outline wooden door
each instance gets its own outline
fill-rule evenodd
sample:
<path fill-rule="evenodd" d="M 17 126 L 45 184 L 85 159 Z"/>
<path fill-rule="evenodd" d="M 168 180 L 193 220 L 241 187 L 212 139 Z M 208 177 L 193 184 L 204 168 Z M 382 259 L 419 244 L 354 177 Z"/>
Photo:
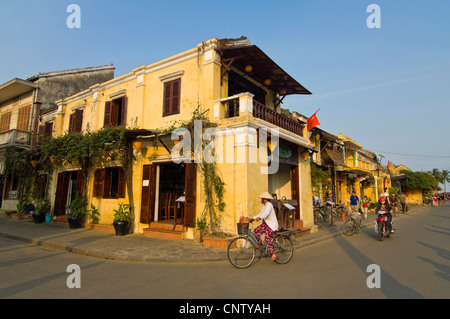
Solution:
<path fill-rule="evenodd" d="M 156 187 L 156 165 L 152 164 L 142 166 L 143 168 L 142 194 L 141 201 L 141 209 L 140 222 L 145 224 L 149 224 L 150 222 L 154 220 L 155 207 Z"/>
<path fill-rule="evenodd" d="M 295 219 L 300 219 L 300 208 L 299 179 L 299 170 L 298 166 L 294 166 L 296 167 L 291 168 L 291 191 L 292 199 L 297 201 L 297 205 L 295 208 Z"/>
<path fill-rule="evenodd" d="M 62 172 L 58 174 L 57 186 L 55 198 L 54 209 L 54 215 L 58 216 L 65 215 L 67 200 L 69 185 L 71 178 L 71 172 Z"/>
<path fill-rule="evenodd" d="M 195 163 L 185 163 L 185 198 L 184 221 L 184 225 L 190 227 L 195 227 L 196 213 L 196 187 L 197 183 L 196 182 L 197 172 L 196 168 L 197 168 Z"/>

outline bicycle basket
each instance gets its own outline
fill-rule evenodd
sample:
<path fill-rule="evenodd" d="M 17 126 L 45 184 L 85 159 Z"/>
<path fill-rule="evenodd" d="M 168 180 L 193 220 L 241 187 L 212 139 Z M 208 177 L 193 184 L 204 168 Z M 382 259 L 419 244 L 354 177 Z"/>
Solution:
<path fill-rule="evenodd" d="M 248 234 L 249 224 L 250 223 L 237 223 L 237 230 L 239 235 L 243 235 Z"/>

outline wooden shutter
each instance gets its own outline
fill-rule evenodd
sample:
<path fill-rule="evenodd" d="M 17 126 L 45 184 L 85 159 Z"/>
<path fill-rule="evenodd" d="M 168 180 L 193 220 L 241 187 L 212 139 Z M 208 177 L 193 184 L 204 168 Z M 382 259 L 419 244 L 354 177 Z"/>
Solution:
<path fill-rule="evenodd" d="M 74 131 L 74 114 L 70 114 L 69 123 L 69 130 L 67 131 L 72 132 Z"/>
<path fill-rule="evenodd" d="M 165 116 L 170 115 L 170 111 L 171 109 L 170 105 L 171 99 L 171 82 L 166 82 L 168 83 L 164 83 L 164 92 L 163 111 L 163 116 Z"/>
<path fill-rule="evenodd" d="M 107 127 L 111 125 L 111 117 L 112 105 L 112 101 L 107 101 L 105 104 L 104 124 L 104 127 Z"/>
<path fill-rule="evenodd" d="M 65 215 L 67 200 L 69 184 L 71 176 L 71 172 L 62 172 L 58 174 L 57 186 L 55 198 L 54 209 L 54 215 L 58 216 Z"/>
<path fill-rule="evenodd" d="M 154 213 L 156 193 L 155 191 L 156 187 L 156 165 L 152 164 L 143 166 L 143 178 L 141 198 L 141 204 L 140 223 L 148 224 L 152 221 L 154 217 Z"/>
<path fill-rule="evenodd" d="M 76 110 L 73 115 L 73 122 L 72 126 L 73 132 L 77 133 L 81 133 L 82 129 L 83 114 L 83 110 Z"/>
<path fill-rule="evenodd" d="M 18 116 L 18 121 L 16 127 L 19 130 L 28 131 L 29 129 L 28 125 L 29 123 L 29 119 L 30 115 L 31 105 L 29 105 L 19 109 Z"/>
<path fill-rule="evenodd" d="M 111 188 L 112 174 L 112 170 L 111 168 L 108 168 L 104 169 L 103 190 L 103 198 L 110 198 L 111 196 Z"/>
<path fill-rule="evenodd" d="M 93 197 L 103 197 L 104 181 L 105 170 L 103 169 L 99 169 L 95 171 L 94 176 L 94 182 Z"/>
<path fill-rule="evenodd" d="M 126 125 L 126 121 L 127 107 L 127 98 L 125 95 L 123 98 L 122 96 L 122 101 L 121 103 L 122 105 L 120 117 L 120 124 L 122 125 Z"/>
<path fill-rule="evenodd" d="M 180 113 L 180 98 L 181 80 L 179 79 L 172 82 L 172 103 L 171 114 L 176 114 Z"/>
<path fill-rule="evenodd" d="M 185 226 L 191 227 L 195 227 L 196 213 L 196 185 L 197 187 L 196 179 L 197 175 L 196 168 L 196 163 L 186 163 L 185 166 L 185 209 L 184 222 Z"/>
<path fill-rule="evenodd" d="M 181 78 L 173 81 L 164 83 L 164 93 L 163 112 L 163 116 L 171 115 L 180 113 L 180 104 L 181 82 Z"/>
<path fill-rule="evenodd" d="M 39 126 L 38 136 L 38 140 L 37 145 L 39 146 L 43 144 L 45 132 L 45 126 L 41 125 L 42 126 Z"/>
<path fill-rule="evenodd" d="M 291 195 L 292 199 L 297 201 L 297 205 L 295 208 L 295 217 L 296 219 L 300 219 L 300 211 L 299 182 L 299 170 L 298 166 L 295 166 L 295 167 L 291 169 Z"/>
<path fill-rule="evenodd" d="M 123 168 L 119 168 L 118 171 L 118 184 L 117 197 L 120 198 L 125 198 L 125 189 L 126 191 L 125 185 L 126 187 L 125 171 Z"/>
<path fill-rule="evenodd" d="M 111 114 L 110 119 L 111 117 L 110 124 L 112 126 L 116 126 L 118 125 L 119 115 L 119 106 L 117 102 L 116 101 L 112 101 L 111 112 Z"/>
<path fill-rule="evenodd" d="M 0 132 L 4 132 L 9 130 L 10 126 L 11 114 L 11 112 L 9 112 L 7 113 L 2 115 L 0 121 Z"/>
<path fill-rule="evenodd" d="M 45 125 L 44 133 L 44 137 L 52 137 L 53 129 L 53 122 L 46 122 Z"/>
<path fill-rule="evenodd" d="M 79 197 L 82 197 L 83 191 L 83 183 L 84 179 L 82 171 L 80 170 L 81 171 L 77 171 L 76 184 L 76 192 L 77 192 Z"/>

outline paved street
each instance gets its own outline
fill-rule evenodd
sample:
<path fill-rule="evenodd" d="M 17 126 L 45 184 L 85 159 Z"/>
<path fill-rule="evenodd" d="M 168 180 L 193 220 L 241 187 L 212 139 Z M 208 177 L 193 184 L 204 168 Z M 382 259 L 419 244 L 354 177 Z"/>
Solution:
<path fill-rule="evenodd" d="M 396 232 L 394 236 L 379 243 L 372 227 L 363 228 L 362 233 L 350 237 L 339 236 L 301 248 L 297 248 L 293 259 L 288 265 L 275 265 L 268 259 L 260 260 L 248 269 L 242 270 L 235 269 L 226 261 L 191 263 L 142 263 L 108 260 L 74 254 L 6 238 L 0 238 L 0 298 L 187 298 L 191 299 L 230 298 L 236 299 L 247 298 L 297 298 L 450 298 L 450 206 L 431 208 L 395 220 Z M 68 289 L 66 281 L 71 274 L 65 271 L 70 264 L 79 264 L 81 271 L 81 288 Z M 370 274 L 366 268 L 372 264 L 380 265 L 381 273 L 381 288 L 368 288 L 366 282 Z M 270 287 L 269 293 L 265 288 Z"/>

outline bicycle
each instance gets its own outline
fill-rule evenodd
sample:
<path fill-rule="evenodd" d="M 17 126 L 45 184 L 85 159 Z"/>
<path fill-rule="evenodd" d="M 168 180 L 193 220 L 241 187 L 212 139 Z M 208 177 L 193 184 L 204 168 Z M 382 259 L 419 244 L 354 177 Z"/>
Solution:
<path fill-rule="evenodd" d="M 256 257 L 256 249 L 260 250 L 262 258 L 265 258 L 271 256 L 268 250 L 267 244 L 248 227 L 247 233 L 241 234 L 230 242 L 227 248 L 227 253 L 228 259 L 233 266 L 240 269 L 246 268 L 252 265 Z M 290 235 L 290 231 L 276 231 L 271 240 L 277 255 L 275 262 L 279 264 L 286 264 L 291 260 L 294 252 L 293 243 Z M 257 238 L 263 243 L 263 247 L 258 243 Z"/>
<path fill-rule="evenodd" d="M 362 215 L 360 213 L 352 211 L 348 219 L 344 224 L 342 227 L 342 230 L 345 235 L 350 236 L 360 231 L 361 230 L 361 226 L 362 220 L 360 215 Z"/>
<path fill-rule="evenodd" d="M 326 214 L 325 220 L 326 222 L 330 222 L 331 225 L 334 225 L 335 222 L 345 222 L 345 221 L 347 214 L 345 207 L 340 205 L 338 206 L 334 203 L 328 200 L 327 205 L 329 208 Z"/>
<path fill-rule="evenodd" d="M 325 217 L 324 219 L 325 214 L 321 208 L 322 207 L 315 207 L 313 208 L 314 218 L 314 224 L 318 226 L 320 228 L 322 225 L 325 219 Z"/>

